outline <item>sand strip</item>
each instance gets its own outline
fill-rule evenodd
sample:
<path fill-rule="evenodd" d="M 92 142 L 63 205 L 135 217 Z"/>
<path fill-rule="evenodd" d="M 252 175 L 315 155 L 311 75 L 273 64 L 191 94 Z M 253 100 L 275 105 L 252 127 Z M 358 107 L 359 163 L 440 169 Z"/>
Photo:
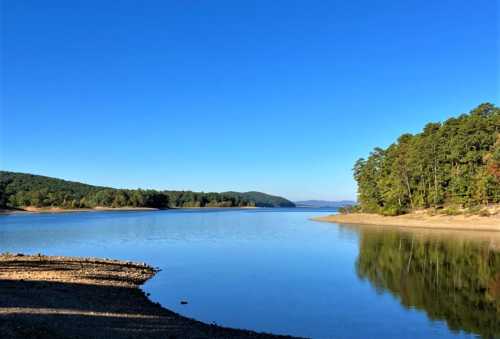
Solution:
<path fill-rule="evenodd" d="M 348 214 L 340 214 L 314 218 L 312 220 L 342 224 L 377 225 L 382 226 L 394 226 L 401 227 L 424 228 L 458 230 L 481 231 L 500 231 L 500 215 L 495 215 L 487 217 L 483 217 L 475 215 L 455 215 L 451 216 L 445 215 L 436 215 L 432 216 L 425 213 L 413 213 L 397 216 L 384 216 L 375 214 L 363 213 L 352 213 Z"/>

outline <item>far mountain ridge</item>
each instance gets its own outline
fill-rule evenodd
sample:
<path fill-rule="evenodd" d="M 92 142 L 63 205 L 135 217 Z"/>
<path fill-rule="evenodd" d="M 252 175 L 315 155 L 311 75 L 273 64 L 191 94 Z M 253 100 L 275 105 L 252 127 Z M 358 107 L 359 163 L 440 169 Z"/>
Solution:
<path fill-rule="evenodd" d="M 356 201 L 350 200 L 329 201 L 325 200 L 306 200 L 304 201 L 295 201 L 295 205 L 298 207 L 322 208 L 326 207 L 331 208 L 338 208 L 347 206 L 351 206 L 356 204 Z"/>

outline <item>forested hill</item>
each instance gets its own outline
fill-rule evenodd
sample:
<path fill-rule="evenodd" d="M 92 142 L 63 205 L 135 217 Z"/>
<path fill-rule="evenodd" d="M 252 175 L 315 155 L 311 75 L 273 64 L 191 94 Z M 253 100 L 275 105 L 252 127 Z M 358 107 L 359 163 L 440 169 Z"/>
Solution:
<path fill-rule="evenodd" d="M 38 175 L 0 171 L 0 208 L 47 207 L 76 208 L 111 207 L 143 207 L 166 208 L 193 207 L 294 207 L 293 203 L 281 197 L 273 196 L 258 192 L 240 193 L 236 192 L 216 193 L 207 193 L 187 191 L 165 191 L 134 189 L 118 189 L 96 186 Z"/>
<path fill-rule="evenodd" d="M 449 205 L 467 207 L 484 204 L 500 202 L 500 108 L 486 102 L 470 112 L 447 120 L 443 123 L 430 123 L 425 126 L 422 132 L 414 135 L 408 134 L 401 135 L 396 142 L 385 149 L 375 148 L 366 159 L 359 159 L 354 166 L 354 177 L 358 184 L 358 202 L 362 211 L 396 215 L 416 208 L 439 207 Z"/>
<path fill-rule="evenodd" d="M 237 192 L 229 191 L 221 194 L 228 197 L 234 197 L 235 199 L 239 199 L 248 201 L 252 201 L 258 203 L 257 207 L 295 207 L 294 203 L 282 197 L 266 194 L 261 192 L 253 191 L 241 193 Z"/>

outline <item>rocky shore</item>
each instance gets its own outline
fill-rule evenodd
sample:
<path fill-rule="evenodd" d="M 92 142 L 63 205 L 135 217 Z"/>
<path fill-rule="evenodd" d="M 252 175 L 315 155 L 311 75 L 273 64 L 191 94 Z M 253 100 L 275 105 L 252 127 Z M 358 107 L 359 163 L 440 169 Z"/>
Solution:
<path fill-rule="evenodd" d="M 228 328 L 207 324 L 187 318 L 166 309 L 156 303 L 151 302 L 139 286 L 155 275 L 156 270 L 146 264 L 104 259 L 14 254 L 0 254 L 0 332 L 3 338 L 135 338 L 292 338 L 289 337 Z"/>

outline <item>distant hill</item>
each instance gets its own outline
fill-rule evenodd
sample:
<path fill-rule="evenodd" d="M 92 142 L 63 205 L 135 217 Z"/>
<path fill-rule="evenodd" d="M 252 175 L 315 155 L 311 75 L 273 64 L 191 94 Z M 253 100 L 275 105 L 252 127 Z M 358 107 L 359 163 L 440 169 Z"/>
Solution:
<path fill-rule="evenodd" d="M 166 208 L 193 207 L 294 207 L 295 205 L 290 201 L 281 197 L 274 196 L 259 192 L 249 192 L 241 193 L 237 192 L 211 193 L 184 191 L 180 191 L 129 189 L 116 189 L 108 187 L 97 186 L 38 175 L 31 174 L 0 171 L 0 208 L 48 207 L 71 208 L 118 207 L 143 207 Z"/>
<path fill-rule="evenodd" d="M 296 201 L 295 204 L 298 207 L 319 208 L 338 208 L 347 206 L 351 206 L 356 204 L 356 202 L 351 200 L 332 201 L 318 200 L 307 200 L 305 201 Z"/>
<path fill-rule="evenodd" d="M 244 200 L 253 201 L 257 203 L 256 207 L 295 207 L 294 203 L 282 197 L 270 195 L 265 193 L 254 191 L 246 192 L 242 193 L 229 191 L 228 192 L 221 193 L 226 196 L 232 196 L 237 197 Z"/>

